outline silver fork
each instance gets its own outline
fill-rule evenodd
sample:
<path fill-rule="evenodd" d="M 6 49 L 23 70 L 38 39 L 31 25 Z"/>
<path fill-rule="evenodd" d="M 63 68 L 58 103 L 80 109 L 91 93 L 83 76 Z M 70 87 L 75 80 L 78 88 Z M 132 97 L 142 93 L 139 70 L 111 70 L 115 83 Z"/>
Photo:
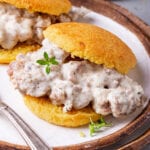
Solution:
<path fill-rule="evenodd" d="M 31 149 L 32 150 L 52 150 L 52 148 L 49 148 L 41 139 L 29 126 L 30 125 L 28 125 L 22 120 L 20 116 L 13 111 L 10 107 L 0 100 L 0 113 L 4 114 L 12 123 L 14 126 L 18 131 L 23 138 L 27 144 Z"/>

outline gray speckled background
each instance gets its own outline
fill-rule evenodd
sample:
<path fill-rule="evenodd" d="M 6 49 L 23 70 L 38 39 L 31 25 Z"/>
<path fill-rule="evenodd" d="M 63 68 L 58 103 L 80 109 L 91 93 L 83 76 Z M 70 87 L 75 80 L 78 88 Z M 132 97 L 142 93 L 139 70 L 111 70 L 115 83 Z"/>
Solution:
<path fill-rule="evenodd" d="M 141 19 L 146 23 L 149 25 L 150 25 L 150 0 L 110 0 L 113 2 L 127 9 L 135 15 L 139 17 Z"/>

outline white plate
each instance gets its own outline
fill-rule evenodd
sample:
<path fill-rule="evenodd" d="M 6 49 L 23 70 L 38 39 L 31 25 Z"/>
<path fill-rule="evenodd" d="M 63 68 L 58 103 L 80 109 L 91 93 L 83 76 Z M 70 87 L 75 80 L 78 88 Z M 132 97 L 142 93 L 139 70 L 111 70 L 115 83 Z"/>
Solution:
<path fill-rule="evenodd" d="M 83 127 L 77 128 L 67 128 L 53 125 L 46 122 L 38 118 L 29 111 L 24 104 L 22 99 L 22 95 L 18 91 L 14 89 L 9 80 L 7 73 L 7 65 L 0 65 L 0 95 L 2 100 L 4 101 L 18 113 L 32 128 L 49 146 L 63 146 L 80 143 L 100 138 L 115 132 L 124 127 L 132 121 L 141 111 L 140 109 L 131 115 L 120 119 L 117 119 L 110 116 L 106 117 L 107 122 L 112 122 L 113 126 L 102 131 L 98 133 L 93 137 L 90 137 L 89 132 L 88 125 Z M 93 12 L 91 12 L 84 18 L 84 22 L 88 22 L 99 26 L 115 34 L 123 40 L 132 50 L 136 56 L 137 60 L 137 66 L 128 75 L 135 80 L 143 86 L 146 96 L 150 98 L 149 88 L 150 90 L 150 62 L 149 57 L 143 45 L 137 37 L 131 32 L 128 29 L 107 17 Z M 15 129 L 10 123 L 4 116 L 0 115 L 0 141 L 5 141 L 16 144 L 22 145 L 26 145 L 26 144 Z M 87 137 L 80 137 L 81 130 Z"/>

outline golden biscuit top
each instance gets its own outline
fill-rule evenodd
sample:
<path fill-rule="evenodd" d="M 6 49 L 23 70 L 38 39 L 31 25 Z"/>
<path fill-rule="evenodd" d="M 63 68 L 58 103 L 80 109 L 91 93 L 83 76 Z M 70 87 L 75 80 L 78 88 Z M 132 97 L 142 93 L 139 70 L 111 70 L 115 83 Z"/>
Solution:
<path fill-rule="evenodd" d="M 37 0 L 0 0 L 0 2 L 5 2 L 12 5 L 16 6 L 17 8 L 21 8 L 26 9 L 32 12 L 40 12 L 49 14 L 54 15 L 59 15 L 63 13 L 68 13 L 71 8 L 71 4 L 69 0 L 41 0 L 43 1 Z"/>
<path fill-rule="evenodd" d="M 71 53 L 72 55 L 80 57 L 88 60 L 97 64 L 103 64 L 107 67 L 110 68 L 114 68 L 119 71 L 119 72 L 124 74 L 126 73 L 132 68 L 136 65 L 136 59 L 134 55 L 128 46 L 119 39 L 118 37 L 111 33 L 101 28 L 94 25 L 79 23 L 71 22 L 73 23 L 62 23 L 49 26 L 44 32 L 44 36 L 64 50 Z"/>

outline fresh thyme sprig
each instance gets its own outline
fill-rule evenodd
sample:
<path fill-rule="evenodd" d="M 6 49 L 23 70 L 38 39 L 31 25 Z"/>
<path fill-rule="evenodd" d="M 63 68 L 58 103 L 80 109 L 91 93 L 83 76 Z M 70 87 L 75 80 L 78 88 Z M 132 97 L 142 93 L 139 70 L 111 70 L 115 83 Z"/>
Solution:
<path fill-rule="evenodd" d="M 51 70 L 50 67 L 52 65 L 58 65 L 58 62 L 55 57 L 49 57 L 47 52 L 44 52 L 43 57 L 44 55 L 44 59 L 37 60 L 36 63 L 40 64 L 41 65 L 45 65 L 46 66 L 45 70 L 47 74 L 49 74 Z"/>
<path fill-rule="evenodd" d="M 109 127 L 113 124 L 108 123 L 110 124 L 106 123 L 106 122 L 102 116 L 101 117 L 97 122 L 93 122 L 91 118 L 90 119 L 89 129 L 90 131 L 90 136 L 94 136 L 92 135 L 100 129 L 100 128 L 105 127 Z"/>

